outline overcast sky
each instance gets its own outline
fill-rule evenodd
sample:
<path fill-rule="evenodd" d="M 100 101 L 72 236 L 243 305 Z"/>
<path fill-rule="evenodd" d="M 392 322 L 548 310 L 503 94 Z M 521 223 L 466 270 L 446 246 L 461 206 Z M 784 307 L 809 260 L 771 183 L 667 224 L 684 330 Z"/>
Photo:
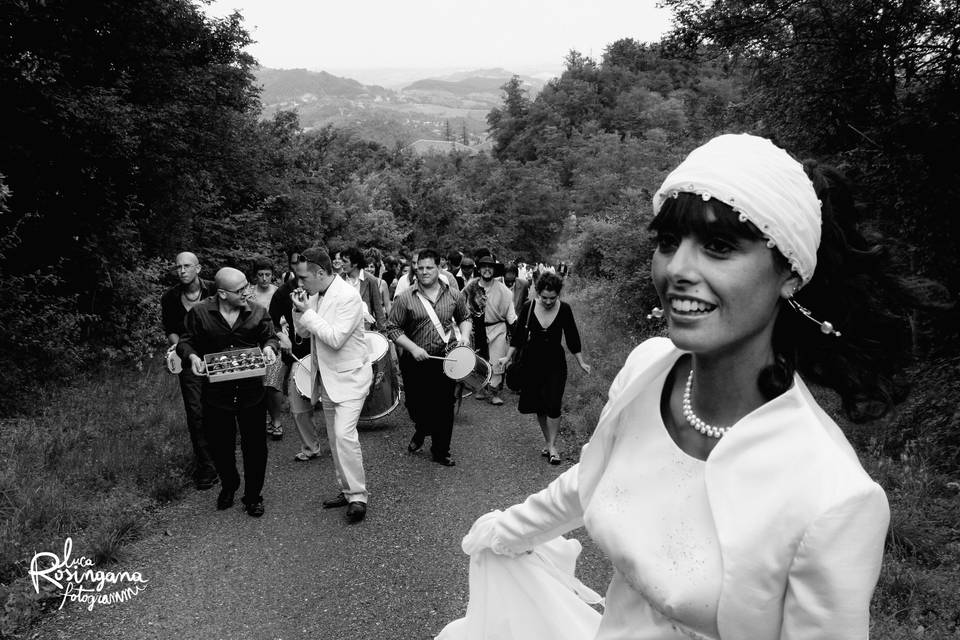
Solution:
<path fill-rule="evenodd" d="M 216 0 L 203 10 L 213 18 L 228 15 L 235 9 L 244 14 L 246 27 L 257 42 L 248 50 L 264 66 L 274 68 L 306 68 L 316 70 L 387 68 L 465 68 L 501 67 L 520 72 L 560 70 L 564 57 L 571 48 L 599 60 L 605 46 L 626 36 L 642 41 L 657 41 L 670 25 L 669 11 L 656 8 L 656 0 L 394 0 Z"/>

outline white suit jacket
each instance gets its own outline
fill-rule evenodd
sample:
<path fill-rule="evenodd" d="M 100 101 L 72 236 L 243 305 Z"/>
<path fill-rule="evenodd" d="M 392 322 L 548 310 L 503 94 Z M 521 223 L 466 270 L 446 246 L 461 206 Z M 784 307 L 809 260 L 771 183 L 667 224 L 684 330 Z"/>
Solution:
<path fill-rule="evenodd" d="M 367 395 L 372 378 L 372 369 L 364 337 L 363 318 L 364 305 L 358 291 L 339 277 L 334 279 L 323 296 L 313 295 L 308 298 L 307 309 L 301 314 L 295 313 L 293 317 L 296 333 L 303 337 L 310 337 L 312 351 L 318 371 L 328 395 L 334 403 L 363 398 Z M 314 396 L 318 393 L 315 385 Z"/>
<path fill-rule="evenodd" d="M 869 604 L 879 573 L 890 514 L 884 490 L 869 478 L 840 429 L 819 407 L 798 375 L 791 389 L 742 418 L 715 447 L 705 463 L 706 489 L 721 551 L 723 574 L 717 616 L 721 640 L 851 640 L 867 638 Z M 591 519 L 591 500 L 617 450 L 618 431 L 644 427 L 644 421 L 618 419 L 640 390 L 674 365 L 682 353 L 666 338 L 655 338 L 637 346 L 614 381 L 596 429 L 579 462 L 542 491 L 502 513 L 493 535 L 493 549 L 515 554 L 583 524 L 628 582 L 633 568 L 623 530 L 609 531 Z"/>

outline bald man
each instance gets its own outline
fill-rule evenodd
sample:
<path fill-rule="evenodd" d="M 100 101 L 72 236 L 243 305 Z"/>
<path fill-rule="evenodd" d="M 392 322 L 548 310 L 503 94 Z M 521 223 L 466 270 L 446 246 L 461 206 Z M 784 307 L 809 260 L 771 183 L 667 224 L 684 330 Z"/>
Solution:
<path fill-rule="evenodd" d="M 244 471 L 244 493 L 242 501 L 249 516 L 260 517 L 264 512 L 262 490 L 264 483 L 267 454 L 266 435 L 263 428 L 266 414 L 265 393 L 263 376 L 217 382 L 203 378 L 202 397 L 203 425 L 214 463 L 222 484 L 217 503 L 217 510 L 225 510 L 233 506 L 235 493 L 240 487 L 240 477 L 236 467 L 235 449 L 236 433 L 240 432 Z M 266 364 L 271 364 L 276 360 L 279 346 L 273 324 L 265 308 L 256 304 L 248 304 L 251 288 L 244 274 L 239 270 L 227 267 L 218 271 L 215 279 L 216 295 L 199 302 L 187 314 L 184 332 L 176 348 L 184 363 L 189 363 L 195 376 L 205 375 L 204 354 L 261 346 Z"/>
<path fill-rule="evenodd" d="M 185 330 L 184 321 L 189 310 L 201 300 L 216 294 L 216 288 L 212 282 L 200 278 L 201 268 L 197 256 L 190 252 L 181 252 L 176 257 L 173 271 L 179 282 L 164 293 L 160 300 L 162 325 L 171 349 L 175 349 Z M 185 366 L 179 374 L 179 382 L 185 410 L 187 427 L 194 453 L 193 478 L 197 489 L 204 490 L 211 488 L 217 481 L 217 475 L 202 426 L 202 404 L 201 400 L 202 378 L 195 375 L 190 366 Z"/>

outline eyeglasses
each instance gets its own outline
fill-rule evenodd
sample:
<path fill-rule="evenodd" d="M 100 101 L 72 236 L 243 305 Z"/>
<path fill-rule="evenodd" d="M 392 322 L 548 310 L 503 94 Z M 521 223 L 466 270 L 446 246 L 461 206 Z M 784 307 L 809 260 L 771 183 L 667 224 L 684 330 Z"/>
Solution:
<path fill-rule="evenodd" d="M 249 287 L 249 283 L 245 283 L 245 284 L 236 290 L 220 289 L 218 290 L 237 295 L 242 295 Z"/>
<path fill-rule="evenodd" d="M 175 265 L 171 271 L 177 272 L 186 271 L 199 267 L 195 264 L 188 264 L 186 265 Z"/>

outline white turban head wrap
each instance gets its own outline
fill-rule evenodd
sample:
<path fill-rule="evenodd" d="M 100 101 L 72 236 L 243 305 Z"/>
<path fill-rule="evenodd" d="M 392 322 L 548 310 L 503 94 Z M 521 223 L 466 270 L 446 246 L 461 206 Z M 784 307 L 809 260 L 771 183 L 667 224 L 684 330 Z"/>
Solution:
<path fill-rule="evenodd" d="M 700 195 L 705 201 L 714 198 L 730 206 L 739 216 L 741 222 L 751 221 L 764 235 L 770 247 L 778 248 L 802 280 L 801 286 L 809 282 L 815 271 L 821 234 L 821 207 L 812 183 L 799 162 L 767 139 L 745 134 L 725 134 L 717 137 L 692 151 L 682 163 L 669 174 L 652 199 L 655 216 L 668 197 L 676 197 L 682 192 Z"/>

